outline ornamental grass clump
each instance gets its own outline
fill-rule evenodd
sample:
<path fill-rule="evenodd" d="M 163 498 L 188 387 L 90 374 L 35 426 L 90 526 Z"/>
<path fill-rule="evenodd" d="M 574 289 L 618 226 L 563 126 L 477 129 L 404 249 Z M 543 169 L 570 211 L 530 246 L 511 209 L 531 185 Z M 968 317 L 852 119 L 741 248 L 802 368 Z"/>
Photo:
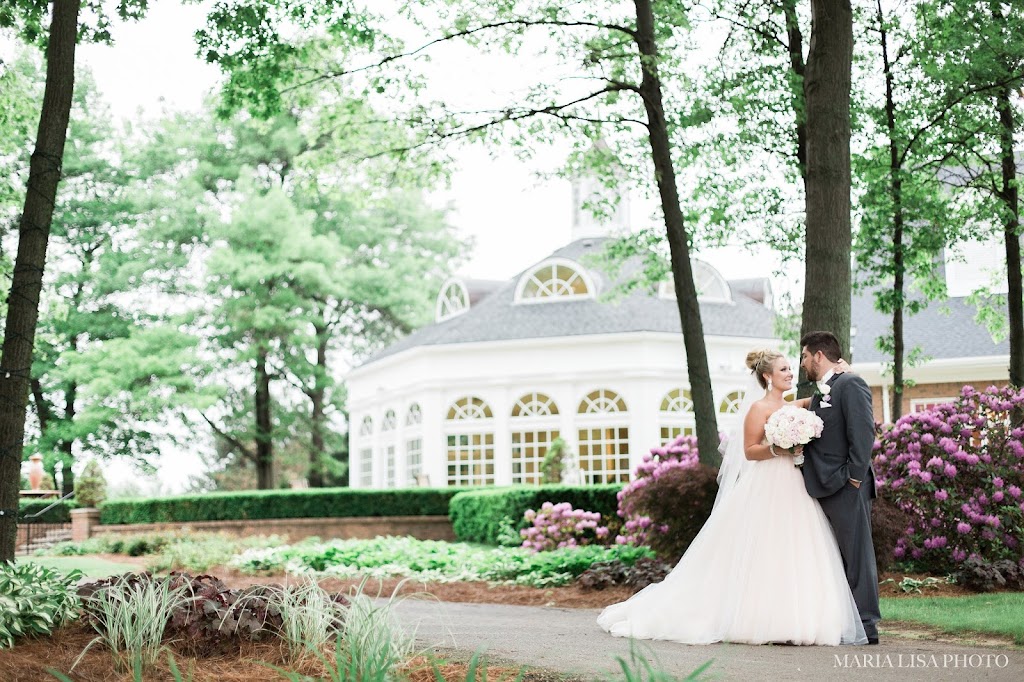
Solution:
<path fill-rule="evenodd" d="M 548 551 L 561 548 L 603 543 L 609 536 L 608 527 L 600 525 L 602 514 L 573 508 L 569 502 L 556 503 L 544 502 L 539 512 L 529 509 L 524 513 L 524 519 L 532 525 L 519 531 L 523 541 L 521 547 L 533 551 Z"/>
<path fill-rule="evenodd" d="M 1024 410 L 1024 390 L 991 387 L 981 392 L 967 385 L 958 399 L 927 411 L 907 415 L 884 429 L 875 445 L 875 469 L 881 493 L 910 515 L 910 523 L 894 548 L 894 556 L 920 570 L 943 573 L 958 572 L 968 559 L 989 564 L 1008 562 L 1024 569 L 1024 426 L 1012 420 Z"/>
<path fill-rule="evenodd" d="M 101 643 L 107 646 L 113 654 L 116 669 L 123 671 L 129 670 L 134 666 L 149 667 L 157 660 L 163 647 L 164 633 L 176 607 L 183 599 L 186 586 L 172 586 L 169 580 L 155 579 L 148 575 L 127 574 L 113 579 L 108 584 L 96 587 L 94 591 L 82 589 L 82 604 L 88 621 L 98 634 L 85 648 L 75 664 L 75 666 L 94 643 Z"/>

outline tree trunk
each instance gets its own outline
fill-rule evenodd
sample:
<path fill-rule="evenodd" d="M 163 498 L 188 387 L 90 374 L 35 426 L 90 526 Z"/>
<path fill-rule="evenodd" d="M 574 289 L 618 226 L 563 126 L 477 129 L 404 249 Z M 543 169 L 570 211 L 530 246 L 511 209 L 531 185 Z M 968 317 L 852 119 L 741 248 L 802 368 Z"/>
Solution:
<path fill-rule="evenodd" d="M 902 415 L 902 405 L 904 389 L 904 362 L 905 350 L 904 335 L 905 257 L 903 241 L 904 231 L 904 211 L 902 201 L 902 162 L 897 137 L 892 66 L 889 57 L 884 15 L 881 0 L 877 1 L 877 12 L 886 88 L 885 113 L 890 155 L 890 196 L 892 203 L 893 273 L 892 323 L 893 335 L 893 396 L 890 419 L 894 424 Z"/>
<path fill-rule="evenodd" d="M 795 126 L 797 138 L 797 160 L 801 177 L 804 183 L 804 188 L 806 193 L 807 154 L 806 105 L 804 99 L 803 84 L 805 76 L 806 66 L 803 59 L 802 44 L 803 39 L 797 14 L 797 0 L 784 0 L 783 8 L 787 30 L 787 47 L 789 55 L 790 67 L 794 82 L 791 103 L 795 119 Z"/>
<path fill-rule="evenodd" d="M 851 305 L 851 223 L 850 106 L 853 28 L 850 0 L 811 0 L 812 27 L 805 82 L 805 102 L 807 114 L 806 272 L 801 335 L 817 330 L 828 330 L 836 335 L 849 360 Z"/>
<path fill-rule="evenodd" d="M 80 0 L 54 1 L 47 52 L 47 75 L 35 149 L 31 159 L 25 204 L 19 226 L 19 241 L 10 290 L 0 370 L 0 561 L 13 561 L 14 557 L 21 463 L 33 351 L 43 274 L 57 188 L 61 175 L 61 168 L 74 87 L 75 52 L 77 37 Z"/>
<path fill-rule="evenodd" d="M 1009 324 L 1009 339 L 1010 353 L 1009 378 L 1011 385 L 1019 389 L 1024 387 L 1024 297 L 1022 291 L 1021 246 L 1018 231 L 1020 224 L 1020 212 L 1014 149 L 1015 120 L 1011 102 L 1011 92 L 1009 87 L 1003 87 L 996 96 L 1000 122 L 1000 140 L 1002 184 L 1000 194 L 1005 210 L 1004 234 L 1007 265 L 1007 297 Z"/>
<path fill-rule="evenodd" d="M 635 0 L 637 19 L 637 32 L 635 38 L 641 55 L 642 75 L 640 90 L 648 117 L 649 138 L 670 250 L 674 285 L 681 321 L 691 393 L 693 399 L 700 462 L 712 466 L 718 466 L 721 459 L 718 448 L 720 442 L 697 291 L 693 279 L 689 250 L 689 240 L 681 211 L 674 169 L 671 157 L 671 146 L 664 113 L 662 93 L 657 70 L 657 51 L 653 13 L 650 0 Z"/>
<path fill-rule="evenodd" d="M 311 402 L 311 446 L 308 479 L 310 487 L 319 488 L 324 486 L 325 482 L 324 472 L 325 444 L 325 404 L 327 368 L 327 354 L 328 334 L 325 327 L 317 325 L 315 331 L 318 340 L 316 369 L 315 374 L 315 384 L 309 395 Z"/>
<path fill-rule="evenodd" d="M 270 384 L 270 377 L 267 365 L 267 350 L 261 342 L 257 351 L 256 370 L 255 412 L 256 426 L 256 462 L 257 484 L 258 489 L 270 489 L 274 487 L 273 453 Z"/>
<path fill-rule="evenodd" d="M 74 474 L 72 468 L 74 461 L 73 440 L 65 439 L 60 441 L 59 447 L 64 465 L 63 472 L 62 489 L 61 494 L 66 495 L 74 491 Z M 76 413 L 75 403 L 77 394 L 77 384 L 72 382 L 66 389 L 66 397 L 64 422 L 69 425 L 73 424 Z M 72 343 L 71 350 L 77 350 L 77 337 Z"/>

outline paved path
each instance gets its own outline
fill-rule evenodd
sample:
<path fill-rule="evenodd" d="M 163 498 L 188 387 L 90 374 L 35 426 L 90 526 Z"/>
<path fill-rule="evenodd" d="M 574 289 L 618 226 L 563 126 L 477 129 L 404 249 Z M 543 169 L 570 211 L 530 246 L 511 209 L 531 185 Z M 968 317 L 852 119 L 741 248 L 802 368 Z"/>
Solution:
<path fill-rule="evenodd" d="M 728 645 L 690 646 L 667 642 L 643 642 L 639 646 L 660 670 L 669 672 L 681 679 L 708 660 L 714 659 L 708 679 L 741 680 L 897 680 L 901 682 L 951 680 L 1024 680 L 1024 650 L 967 646 L 886 636 L 883 627 L 882 643 L 877 646 L 847 647 L 813 647 Z M 629 658 L 630 641 L 606 635 L 595 623 L 599 610 L 454 603 L 404 599 L 394 611 L 401 625 L 415 629 L 418 644 L 439 650 L 470 653 L 483 648 L 489 656 L 576 675 L 588 680 L 602 679 L 620 669 L 614 657 Z"/>

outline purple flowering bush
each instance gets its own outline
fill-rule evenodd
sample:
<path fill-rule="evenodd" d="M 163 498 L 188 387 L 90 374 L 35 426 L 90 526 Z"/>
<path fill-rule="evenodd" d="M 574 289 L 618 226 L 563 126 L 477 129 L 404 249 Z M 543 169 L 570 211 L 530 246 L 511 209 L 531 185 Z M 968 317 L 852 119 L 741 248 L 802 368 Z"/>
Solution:
<path fill-rule="evenodd" d="M 523 539 L 522 547 L 534 551 L 547 551 L 565 547 L 572 547 L 605 543 L 609 535 L 608 527 L 600 525 L 602 514 L 573 508 L 569 502 L 558 503 L 544 502 L 539 512 L 529 508 L 524 514 L 524 519 L 531 524 L 519 532 Z"/>
<path fill-rule="evenodd" d="M 659 556 L 677 558 L 684 552 L 709 516 L 717 491 L 717 470 L 699 465 L 696 437 L 681 435 L 663 447 L 653 448 L 644 458 L 634 473 L 634 479 L 618 493 L 618 514 L 624 522 L 615 542 L 621 544 L 650 546 Z"/>
<path fill-rule="evenodd" d="M 969 559 L 990 563 L 1009 561 L 1024 569 L 1024 427 L 1011 421 L 1024 407 L 1024 391 L 993 387 L 980 392 L 967 385 L 955 402 L 937 406 L 929 411 L 906 415 L 883 431 L 875 445 L 875 469 L 880 492 L 909 514 L 910 523 L 894 548 L 894 557 L 927 571 L 955 572 Z"/>

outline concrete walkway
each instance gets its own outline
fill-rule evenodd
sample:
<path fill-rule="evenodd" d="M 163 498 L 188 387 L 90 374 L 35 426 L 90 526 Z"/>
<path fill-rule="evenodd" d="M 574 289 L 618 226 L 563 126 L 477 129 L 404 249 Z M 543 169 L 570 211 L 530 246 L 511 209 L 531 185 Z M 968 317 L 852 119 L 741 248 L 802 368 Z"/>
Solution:
<path fill-rule="evenodd" d="M 1024 680 L 1024 649 L 973 647 L 885 635 L 883 622 L 882 643 L 877 646 L 845 647 L 812 647 L 728 645 L 690 646 L 667 642 L 638 642 L 639 650 L 660 669 L 682 679 L 710 659 L 714 659 L 704 679 L 737 680 L 897 680 L 901 682 L 949 680 Z M 406 599 L 395 607 L 395 616 L 405 628 L 415 629 L 418 646 L 430 647 L 442 654 L 455 651 L 469 654 L 482 648 L 488 656 L 575 675 L 587 680 L 623 679 L 615 657 L 630 658 L 630 641 L 609 636 L 595 624 L 599 610 L 454 603 Z"/>

